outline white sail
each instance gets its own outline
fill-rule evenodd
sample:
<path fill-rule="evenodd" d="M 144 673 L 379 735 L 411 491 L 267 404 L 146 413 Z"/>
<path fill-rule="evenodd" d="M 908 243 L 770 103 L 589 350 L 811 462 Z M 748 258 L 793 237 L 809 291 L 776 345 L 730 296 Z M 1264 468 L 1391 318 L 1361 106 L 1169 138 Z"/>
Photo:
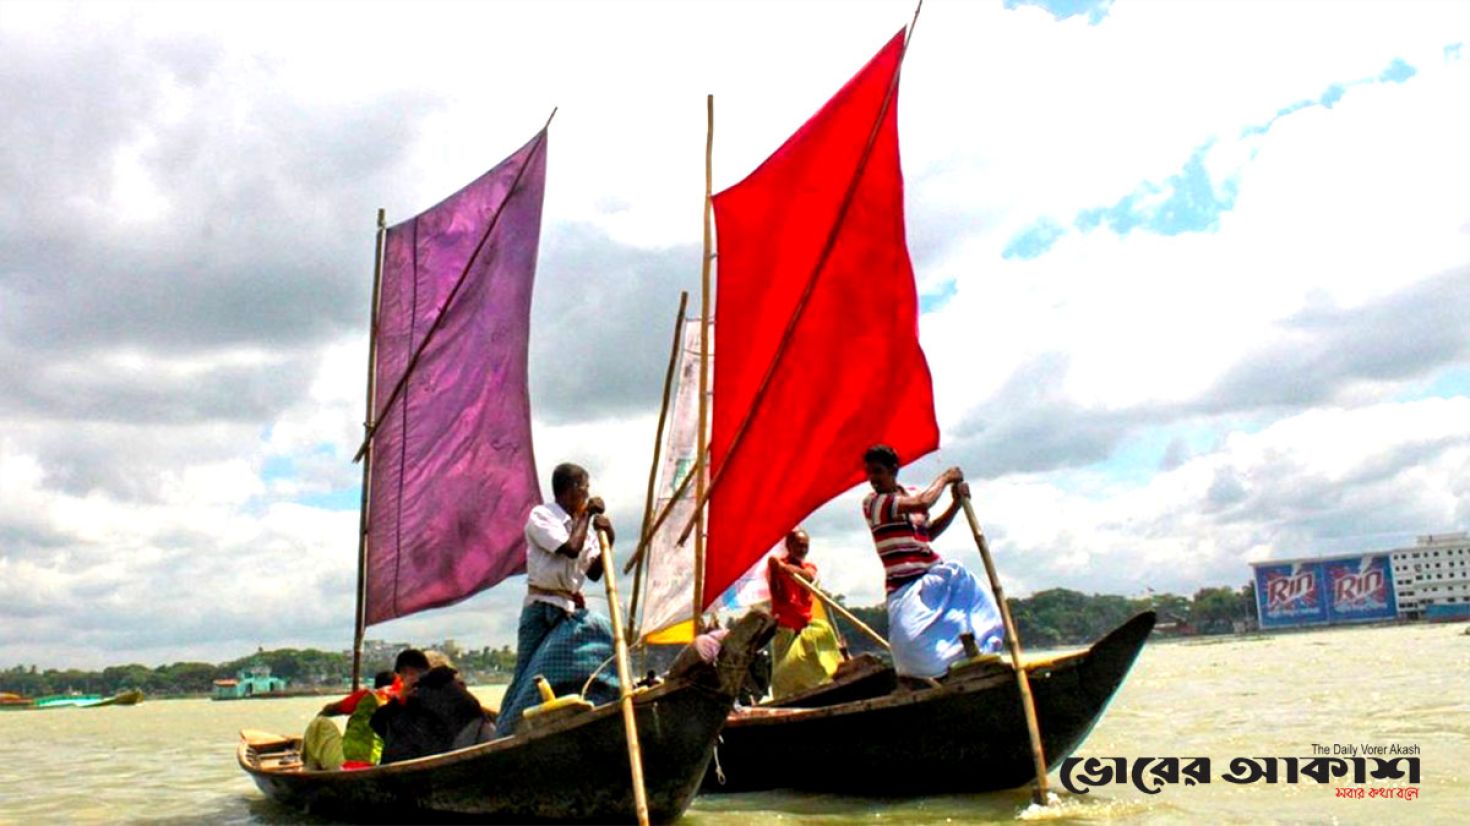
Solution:
<path fill-rule="evenodd" d="M 646 595 L 640 629 L 645 636 L 693 619 L 694 541 L 688 541 L 681 547 L 676 544 L 679 533 L 693 512 L 695 485 L 691 483 L 653 537 L 647 550 Z M 674 387 L 656 489 L 655 517 L 668 507 L 674 492 L 694 468 L 697 451 L 699 377 L 700 319 L 685 321 L 682 334 Z"/>

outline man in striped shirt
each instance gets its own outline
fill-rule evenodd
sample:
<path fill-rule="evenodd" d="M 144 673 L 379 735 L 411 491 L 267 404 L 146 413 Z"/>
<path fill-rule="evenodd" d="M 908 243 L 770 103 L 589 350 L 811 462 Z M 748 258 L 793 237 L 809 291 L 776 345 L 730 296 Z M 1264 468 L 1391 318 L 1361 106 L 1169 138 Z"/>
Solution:
<path fill-rule="evenodd" d="M 968 639 L 983 652 L 998 652 L 1003 644 L 1003 625 L 992 594 L 971 571 L 957 563 L 943 561 L 928 543 L 949 528 L 969 491 L 959 467 L 948 468 L 924 490 L 903 487 L 898 483 L 899 457 L 891 447 L 879 444 L 864 453 L 865 470 L 874 491 L 863 499 L 864 515 L 885 571 L 890 643 L 896 669 L 900 675 L 930 678 L 944 676 L 950 664 L 965 658 Z M 951 488 L 951 502 L 938 518 L 930 520 L 928 511 L 936 505 L 946 488 Z"/>

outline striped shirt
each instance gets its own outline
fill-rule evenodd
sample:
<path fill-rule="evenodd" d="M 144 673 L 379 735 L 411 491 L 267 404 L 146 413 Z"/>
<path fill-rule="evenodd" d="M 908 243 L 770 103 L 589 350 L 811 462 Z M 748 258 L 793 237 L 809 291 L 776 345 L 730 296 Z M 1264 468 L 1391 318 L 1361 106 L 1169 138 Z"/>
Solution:
<path fill-rule="evenodd" d="M 941 559 L 929 546 L 928 516 L 926 511 L 903 513 L 898 510 L 898 500 L 905 492 L 896 491 L 891 493 L 869 493 L 863 500 L 864 515 L 874 540 L 876 550 L 885 568 L 886 589 L 889 594 L 921 575 Z M 916 493 L 917 489 L 909 489 L 908 494 Z"/>

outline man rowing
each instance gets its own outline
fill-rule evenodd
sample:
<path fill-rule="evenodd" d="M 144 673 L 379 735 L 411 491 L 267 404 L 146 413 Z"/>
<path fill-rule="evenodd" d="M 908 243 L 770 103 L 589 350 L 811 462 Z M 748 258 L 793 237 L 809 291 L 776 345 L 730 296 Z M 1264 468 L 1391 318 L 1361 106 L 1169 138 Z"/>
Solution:
<path fill-rule="evenodd" d="M 810 543 L 809 535 L 798 527 L 786 536 L 784 555 L 772 554 L 768 566 L 768 577 L 773 613 L 778 627 L 772 646 L 772 671 L 771 686 L 774 699 L 780 699 L 817 686 L 829 681 L 842 660 L 837 639 L 831 626 L 823 619 L 813 617 L 813 594 L 794 580 L 798 578 L 810 583 L 816 583 L 817 567 L 806 559 Z"/>
<path fill-rule="evenodd" d="M 618 698 L 616 670 L 602 666 L 614 656 L 611 626 L 605 617 L 588 611 L 581 591 L 586 580 L 599 581 L 605 572 L 598 532 L 614 535 L 601 498 L 590 496 L 588 471 L 575 464 L 562 463 L 552 473 L 553 500 L 532 509 L 525 527 L 528 591 L 520 617 L 516 669 L 501 706 L 496 734 L 503 737 L 513 733 L 525 709 L 541 701 L 533 678 L 543 676 L 557 694 L 578 692 L 595 671 L 597 675 L 584 697 L 595 704 Z"/>
<path fill-rule="evenodd" d="M 943 561 L 928 544 L 950 526 L 969 491 L 959 467 L 946 470 L 924 490 L 903 487 L 898 483 L 899 457 L 890 446 L 879 444 L 864 453 L 865 470 L 873 490 L 862 500 L 864 515 L 885 570 L 890 643 L 896 671 L 901 675 L 925 678 L 943 677 L 950 664 L 968 657 L 967 643 L 986 653 L 999 652 L 1004 640 L 1003 624 L 991 592 L 964 565 Z M 951 502 L 937 519 L 928 518 L 946 488 L 951 488 Z"/>

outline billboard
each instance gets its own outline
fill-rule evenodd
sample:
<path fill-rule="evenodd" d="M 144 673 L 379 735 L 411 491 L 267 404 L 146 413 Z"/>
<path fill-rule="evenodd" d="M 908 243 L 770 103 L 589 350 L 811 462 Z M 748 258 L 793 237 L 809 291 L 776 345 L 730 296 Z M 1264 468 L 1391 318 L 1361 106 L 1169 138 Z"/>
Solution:
<path fill-rule="evenodd" d="M 1389 556 L 1385 554 L 1327 560 L 1322 563 L 1324 588 L 1328 597 L 1328 619 L 1332 622 L 1352 622 L 1396 619 L 1397 611 Z"/>
<path fill-rule="evenodd" d="M 1322 565 L 1319 561 L 1256 566 L 1255 571 L 1255 583 L 1259 620 L 1261 628 L 1275 628 L 1326 622 L 1328 618 Z"/>

